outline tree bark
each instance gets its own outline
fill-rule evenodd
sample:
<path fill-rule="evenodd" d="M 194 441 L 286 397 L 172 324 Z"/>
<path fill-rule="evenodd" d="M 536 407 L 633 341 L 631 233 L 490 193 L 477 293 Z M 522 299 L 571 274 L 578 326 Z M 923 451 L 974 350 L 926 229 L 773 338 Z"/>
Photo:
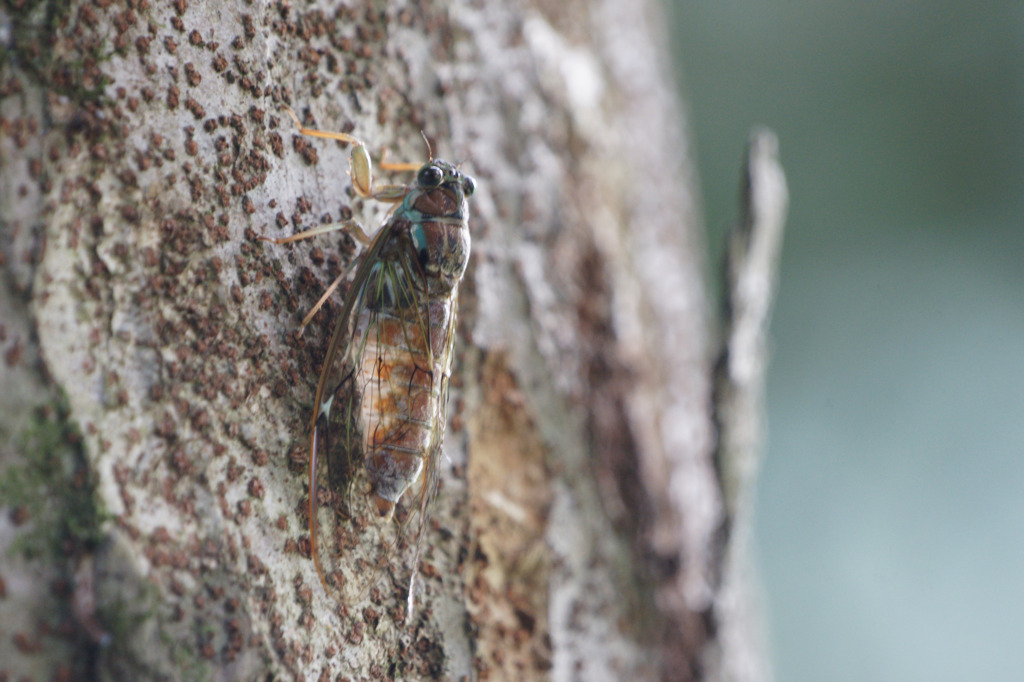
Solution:
<path fill-rule="evenodd" d="M 723 494 L 712 458 L 711 368 L 698 217 L 682 115 L 670 88 L 657 5 L 629 0 L 595 2 L 221 3 L 149 0 L 25 4 L 7 0 L 0 11 L 5 36 L 0 113 L 3 392 L 0 542 L 3 546 L 0 669 L 11 677 L 127 679 L 709 679 L 722 557 Z M 306 443 L 316 381 L 341 294 L 299 335 L 298 323 L 353 255 L 353 243 L 340 233 L 284 247 L 256 241 L 355 216 L 367 227 L 381 224 L 386 208 L 356 198 L 346 175 L 348 148 L 296 134 L 286 103 L 311 127 L 348 131 L 403 160 L 426 159 L 421 130 L 436 156 L 457 161 L 478 182 L 471 209 L 472 258 L 460 295 L 459 330 L 442 479 L 424 555 L 418 609 L 406 620 L 404 585 L 340 605 L 323 591 L 311 562 L 306 527 Z M 370 555 L 356 545 L 351 561 Z"/>

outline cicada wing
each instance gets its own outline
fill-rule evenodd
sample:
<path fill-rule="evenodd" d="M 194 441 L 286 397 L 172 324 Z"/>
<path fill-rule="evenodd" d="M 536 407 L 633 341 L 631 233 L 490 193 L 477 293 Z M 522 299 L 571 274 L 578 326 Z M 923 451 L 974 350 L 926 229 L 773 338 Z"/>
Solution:
<path fill-rule="evenodd" d="M 345 567 L 353 544 L 352 520 L 365 516 L 352 504 L 360 499 L 354 491 L 359 484 L 361 457 L 359 410 L 361 399 L 356 372 L 364 347 L 359 338 L 360 321 L 367 315 L 367 294 L 371 275 L 385 251 L 385 245 L 394 236 L 389 222 L 380 230 L 368 250 L 363 254 L 326 350 L 315 397 L 309 449 L 308 474 L 308 521 L 311 555 L 321 583 L 329 594 L 344 601 Z"/>
<path fill-rule="evenodd" d="M 438 377 L 432 351 L 429 306 L 424 275 L 406 233 L 391 221 L 382 230 L 361 263 L 327 351 L 316 398 L 317 409 L 310 446 L 310 529 L 312 553 L 323 585 L 346 604 L 361 598 L 393 572 L 399 574 L 408 541 L 401 532 L 407 524 L 380 523 L 382 516 L 389 516 L 401 493 L 391 502 L 382 503 L 394 481 L 423 469 L 424 439 L 437 440 Z M 429 467 L 436 480 L 436 467 Z"/>
<path fill-rule="evenodd" d="M 435 301 L 430 304 L 435 310 L 439 306 L 448 306 L 442 318 L 444 323 L 432 325 L 428 347 L 433 349 L 431 354 L 434 365 L 437 396 L 430 419 L 434 427 L 426 451 L 421 481 L 410 516 L 404 525 L 413 545 L 409 570 L 407 602 L 407 618 L 411 618 L 415 605 L 419 572 L 426 533 L 429 528 L 430 511 L 439 486 L 443 439 L 447 423 L 448 394 L 454 346 L 457 306 L 454 297 L 446 301 Z"/>
<path fill-rule="evenodd" d="M 350 415 L 357 409 L 358 397 L 354 391 L 351 370 L 339 373 L 340 381 L 332 386 L 326 407 L 319 411 L 314 428 L 311 445 L 310 474 L 310 535 L 312 555 L 323 586 L 333 596 L 344 601 L 347 582 L 341 559 L 347 555 L 346 548 L 352 544 L 349 519 L 354 515 L 349 501 L 357 498 L 349 489 L 356 484 L 354 473 L 359 470 L 354 460 L 356 440 L 352 432 L 353 425 L 346 423 L 345 415 Z M 343 368 L 349 365 L 342 354 L 334 358 L 334 362 Z"/>
<path fill-rule="evenodd" d="M 396 521 L 380 526 L 381 561 L 388 566 L 392 582 L 404 584 L 419 563 L 410 548 L 416 544 L 424 515 L 420 513 L 418 504 L 402 501 L 417 499 L 410 491 L 436 490 L 435 468 L 430 462 L 439 442 L 438 406 L 443 378 L 437 363 L 437 342 L 430 341 L 438 332 L 433 323 L 427 281 L 411 241 L 396 239 L 394 247 L 378 265 L 369 283 L 365 326 L 360 323 L 358 353 L 361 422 L 364 430 L 364 459 L 371 512 L 380 521 Z"/>

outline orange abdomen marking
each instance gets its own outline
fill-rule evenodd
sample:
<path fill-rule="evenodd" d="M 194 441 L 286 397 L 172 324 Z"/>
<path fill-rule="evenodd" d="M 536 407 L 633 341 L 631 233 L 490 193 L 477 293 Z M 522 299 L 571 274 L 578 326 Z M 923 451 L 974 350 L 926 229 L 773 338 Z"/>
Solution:
<path fill-rule="evenodd" d="M 400 311 L 374 313 L 373 322 L 360 329 L 363 352 L 356 373 L 356 385 L 360 395 L 359 421 L 366 467 L 378 510 L 383 515 L 390 514 L 398 500 L 419 477 L 429 457 L 438 456 L 437 446 L 445 428 L 442 404 L 451 369 L 451 353 L 445 351 L 450 338 L 454 308 L 452 300 L 440 300 L 427 305 Z"/>

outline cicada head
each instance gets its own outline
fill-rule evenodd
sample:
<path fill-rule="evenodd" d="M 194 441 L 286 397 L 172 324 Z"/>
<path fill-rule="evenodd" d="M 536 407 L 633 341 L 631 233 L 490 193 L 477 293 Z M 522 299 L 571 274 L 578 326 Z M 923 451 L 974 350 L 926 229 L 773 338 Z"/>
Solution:
<path fill-rule="evenodd" d="M 415 185 L 407 200 L 411 208 L 430 218 L 446 218 L 464 221 L 468 219 L 468 211 L 466 198 L 472 195 L 475 189 L 475 181 L 452 164 L 441 160 L 433 160 L 420 168 L 417 173 Z"/>

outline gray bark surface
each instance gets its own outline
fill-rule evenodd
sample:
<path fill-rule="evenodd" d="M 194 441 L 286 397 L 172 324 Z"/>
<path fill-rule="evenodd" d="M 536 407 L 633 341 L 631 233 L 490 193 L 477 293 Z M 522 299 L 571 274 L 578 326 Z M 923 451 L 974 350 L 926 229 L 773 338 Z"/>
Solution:
<path fill-rule="evenodd" d="M 658 6 L 634 2 L 281 3 L 97 0 L 0 7 L 4 58 L 0 63 L 0 256 L 3 260 L 0 391 L 0 589 L 0 673 L 37 679 L 706 679 L 722 553 L 723 498 L 712 457 L 708 324 L 690 158 L 664 58 Z M 259 242 L 353 215 L 372 231 L 388 208 L 355 198 L 347 174 L 347 147 L 297 135 L 284 104 L 315 128 L 349 131 L 400 160 L 425 160 L 422 130 L 438 157 L 460 162 L 479 187 L 471 200 L 473 252 L 463 287 L 443 475 L 424 556 L 417 610 L 406 620 L 404 584 L 341 605 L 323 591 L 309 557 L 305 463 L 311 403 L 340 292 L 301 336 L 297 324 L 355 252 L 339 232 L 283 247 Z M 356 545 L 352 562 L 372 551 Z"/>

